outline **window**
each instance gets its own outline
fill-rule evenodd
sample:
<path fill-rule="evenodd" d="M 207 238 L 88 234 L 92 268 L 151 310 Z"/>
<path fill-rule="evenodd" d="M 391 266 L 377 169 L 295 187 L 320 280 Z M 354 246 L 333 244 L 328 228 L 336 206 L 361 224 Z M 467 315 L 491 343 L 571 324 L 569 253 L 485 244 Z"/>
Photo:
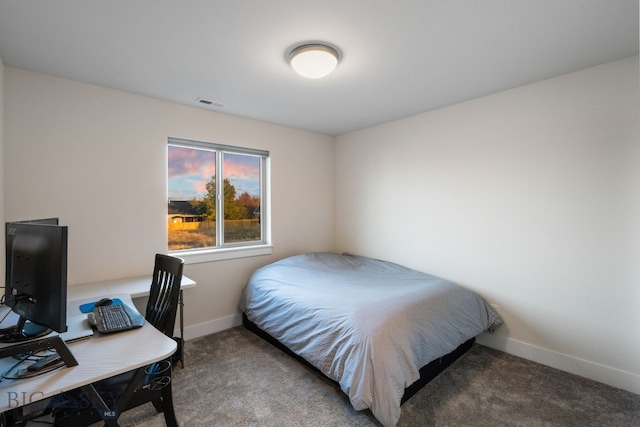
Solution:
<path fill-rule="evenodd" d="M 267 151 L 209 143 L 170 138 L 168 145 L 168 250 L 183 255 L 198 255 L 225 252 L 234 253 L 230 257 L 243 256 L 239 251 L 253 249 L 248 255 L 255 255 L 255 248 L 268 246 L 269 240 L 267 199 L 268 165 L 269 155 Z"/>

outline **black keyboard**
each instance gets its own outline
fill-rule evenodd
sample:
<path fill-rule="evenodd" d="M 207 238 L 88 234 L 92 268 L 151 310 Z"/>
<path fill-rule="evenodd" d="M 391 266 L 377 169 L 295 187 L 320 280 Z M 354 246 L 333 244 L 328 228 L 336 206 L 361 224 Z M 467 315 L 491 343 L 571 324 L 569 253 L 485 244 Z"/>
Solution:
<path fill-rule="evenodd" d="M 138 327 L 138 325 L 134 325 L 122 304 L 116 304 L 118 305 L 96 306 L 93 311 L 96 329 L 102 333 L 118 332 Z"/>

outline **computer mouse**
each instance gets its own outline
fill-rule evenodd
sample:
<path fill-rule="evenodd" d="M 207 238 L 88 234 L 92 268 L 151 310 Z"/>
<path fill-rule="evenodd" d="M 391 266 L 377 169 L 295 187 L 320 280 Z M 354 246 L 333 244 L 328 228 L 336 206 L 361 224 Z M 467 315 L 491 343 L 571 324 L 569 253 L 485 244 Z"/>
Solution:
<path fill-rule="evenodd" d="M 108 306 L 112 304 L 113 302 L 114 301 L 110 298 L 103 298 L 99 300 L 98 300 L 95 305 L 98 306 Z"/>

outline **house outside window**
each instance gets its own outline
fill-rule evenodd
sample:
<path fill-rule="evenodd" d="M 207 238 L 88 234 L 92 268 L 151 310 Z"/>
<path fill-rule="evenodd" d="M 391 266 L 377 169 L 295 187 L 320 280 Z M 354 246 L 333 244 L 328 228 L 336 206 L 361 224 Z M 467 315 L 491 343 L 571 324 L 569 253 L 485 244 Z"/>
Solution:
<path fill-rule="evenodd" d="M 188 262 L 190 258 L 203 261 L 255 255 L 257 250 L 261 253 L 270 253 L 269 238 L 270 234 L 268 212 L 268 175 L 269 155 L 268 151 L 212 143 L 169 138 L 167 155 L 168 195 L 167 227 L 168 235 L 168 251 L 183 257 Z M 209 257 L 216 254 L 227 253 L 223 258 Z M 268 247 L 268 252 L 259 251 Z"/>

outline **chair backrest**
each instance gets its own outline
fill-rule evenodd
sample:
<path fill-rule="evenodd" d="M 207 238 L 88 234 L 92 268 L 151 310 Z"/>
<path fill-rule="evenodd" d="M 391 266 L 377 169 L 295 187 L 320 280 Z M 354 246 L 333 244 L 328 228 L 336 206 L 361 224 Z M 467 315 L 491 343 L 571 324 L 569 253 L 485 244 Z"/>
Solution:
<path fill-rule="evenodd" d="M 184 262 L 181 258 L 160 254 L 156 254 L 153 275 L 148 302 L 146 309 L 145 319 L 166 335 L 172 338 L 176 315 Z"/>

